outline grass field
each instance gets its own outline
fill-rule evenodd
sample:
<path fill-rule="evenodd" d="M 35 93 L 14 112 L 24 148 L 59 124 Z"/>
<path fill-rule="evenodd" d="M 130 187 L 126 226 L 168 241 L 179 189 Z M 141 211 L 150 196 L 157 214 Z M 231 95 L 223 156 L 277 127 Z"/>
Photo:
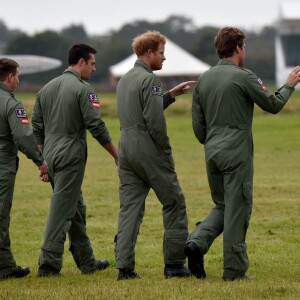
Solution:
<path fill-rule="evenodd" d="M 112 158 L 89 135 L 88 140 L 89 154 L 83 188 L 83 192 L 87 206 L 87 229 L 97 258 L 107 258 L 112 265 L 108 270 L 90 275 L 81 275 L 74 263 L 66 243 L 62 276 L 58 278 L 36 278 L 37 261 L 48 213 L 51 193 L 50 186 L 38 181 L 36 167 L 20 153 L 20 166 L 17 178 L 11 217 L 11 231 L 12 249 L 18 264 L 30 266 L 32 272 L 28 277 L 16 280 L 8 280 L 0 282 L 0 299 L 300 299 L 300 270 L 299 253 L 300 241 L 299 228 L 300 172 L 300 96 L 298 92 L 280 115 L 275 116 L 256 111 L 253 126 L 255 150 L 254 203 L 253 213 L 247 238 L 250 263 L 249 274 L 257 277 L 257 281 L 247 282 L 222 282 L 222 237 L 219 237 L 205 257 L 207 279 L 200 281 L 194 278 L 180 279 L 164 279 L 163 274 L 162 240 L 163 232 L 161 206 L 152 191 L 146 200 L 146 211 L 136 248 L 136 271 L 142 276 L 141 280 L 118 282 L 115 264 L 113 239 L 117 229 L 118 210 L 119 206 L 117 170 Z M 168 132 L 170 137 L 177 173 L 186 198 L 190 230 L 194 229 L 194 224 L 205 217 L 212 206 L 205 171 L 203 147 L 197 143 L 192 131 L 190 109 L 190 96 L 186 96 L 173 105 L 167 113 Z M 116 145 L 119 137 L 119 122 L 115 117 L 115 106 L 114 95 L 105 94 L 101 98 L 104 118 Z M 19 95 L 19 99 L 23 100 L 30 115 L 33 103 L 33 95 Z"/>

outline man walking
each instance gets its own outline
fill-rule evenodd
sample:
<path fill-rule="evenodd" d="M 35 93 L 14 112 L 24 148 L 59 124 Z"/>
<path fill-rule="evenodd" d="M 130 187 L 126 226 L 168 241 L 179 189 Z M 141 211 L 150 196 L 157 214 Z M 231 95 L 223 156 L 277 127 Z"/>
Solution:
<path fill-rule="evenodd" d="M 206 274 L 203 265 L 203 257 L 209 249 L 215 238 L 223 232 L 223 247 L 224 263 L 223 280 L 228 281 L 239 279 L 248 279 L 246 272 L 249 265 L 247 253 L 246 236 L 252 210 L 253 168 L 253 154 L 252 125 L 254 103 L 265 111 L 276 114 L 284 107 L 300 79 L 300 67 L 295 67 L 289 76 L 286 83 L 273 96 L 259 78 L 252 72 L 243 68 L 245 56 L 245 35 L 241 30 L 231 27 L 225 27 L 220 30 L 215 38 L 215 46 L 220 60 L 218 64 L 203 74 L 198 80 L 193 95 L 192 118 L 194 132 L 200 143 L 204 144 L 207 174 L 212 197 L 215 206 L 205 220 L 197 225 L 194 231 L 190 234 L 185 250 L 188 260 L 189 269 L 198 278 L 205 278 Z"/>
<path fill-rule="evenodd" d="M 86 231 L 86 209 L 81 189 L 87 157 L 86 128 L 92 135 L 113 157 L 117 165 L 117 150 L 111 142 L 110 136 L 105 124 L 100 118 L 99 107 L 99 102 L 92 86 L 85 82 L 96 71 L 95 49 L 85 44 L 77 44 L 70 49 L 68 57 L 69 67 L 62 75 L 52 80 L 39 91 L 34 108 L 32 119 L 34 134 L 43 153 L 49 162 L 49 176 L 53 191 L 49 215 L 39 259 L 38 276 L 58 275 L 62 267 L 62 257 L 67 232 L 71 243 L 69 248 L 78 267 L 83 274 L 93 273 L 97 270 L 105 270 L 110 264 L 107 260 L 96 260 Z"/>
<path fill-rule="evenodd" d="M 48 169 L 47 164 L 44 160 L 41 153 L 38 148 L 32 132 L 26 112 L 21 102 L 16 99 L 13 93 L 19 82 L 19 76 L 20 72 L 18 63 L 11 59 L 3 58 L 0 61 L 0 279 L 15 278 L 24 277 L 30 273 L 30 268 L 18 266 L 17 265 L 10 248 L 10 239 L 9 232 L 10 218 L 16 174 L 17 172 L 19 159 L 18 156 L 18 148 L 22 152 L 37 165 L 40 171 L 40 178 L 45 181 L 47 180 L 47 173 Z"/>
<path fill-rule="evenodd" d="M 134 270 L 135 266 L 135 257 L 134 250 L 140 226 L 143 218 L 145 206 L 145 199 L 151 187 L 156 194 L 163 207 L 164 236 L 163 249 L 165 266 L 164 271 L 165 277 L 183 277 L 190 276 L 190 272 L 184 265 L 185 261 L 184 248 L 188 233 L 188 220 L 187 220 L 185 199 L 176 175 L 169 139 L 167 135 L 166 123 L 163 111 L 174 101 L 176 96 L 188 92 L 190 82 L 184 82 L 163 95 L 160 79 L 152 72 L 161 69 L 164 59 L 165 37 L 158 32 L 148 32 L 135 38 L 132 45 L 137 56 L 137 60 L 133 68 L 121 78 L 117 88 L 117 107 L 121 130 L 119 146 L 120 206 L 118 232 L 116 239 L 116 266 L 119 270 L 118 280 L 140 278 Z"/>

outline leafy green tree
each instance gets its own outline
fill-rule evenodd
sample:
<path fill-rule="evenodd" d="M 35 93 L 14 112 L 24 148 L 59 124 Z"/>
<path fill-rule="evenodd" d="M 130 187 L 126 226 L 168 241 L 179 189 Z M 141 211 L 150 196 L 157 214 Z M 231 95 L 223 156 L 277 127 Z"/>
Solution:
<path fill-rule="evenodd" d="M 62 72 L 67 66 L 67 54 L 70 47 L 72 43 L 68 39 L 53 31 L 48 30 L 37 34 L 33 36 L 29 36 L 24 33 L 19 34 L 14 37 L 8 44 L 5 50 L 5 53 L 14 54 L 20 54 L 37 55 L 46 56 L 59 59 L 62 61 L 62 67 L 52 70 L 38 74 L 26 75 L 22 76 L 24 82 L 29 83 L 33 83 L 38 84 L 45 83 Z"/>
<path fill-rule="evenodd" d="M 0 42 L 5 43 L 8 41 L 10 36 L 9 31 L 7 27 L 3 21 L 1 19 L 0 22 Z"/>
<path fill-rule="evenodd" d="M 245 67 L 251 70 L 261 77 L 262 80 L 274 82 L 275 78 L 275 37 L 276 31 L 274 27 L 264 27 L 259 33 L 251 32 L 246 33 L 246 54 Z"/>
<path fill-rule="evenodd" d="M 204 62 L 207 63 L 212 66 L 216 64 L 218 60 L 215 49 L 214 43 L 214 39 L 219 30 L 219 28 L 209 26 L 205 26 L 196 30 L 194 37 L 195 42 L 193 44 L 190 49 L 190 52 L 195 56 Z"/>
<path fill-rule="evenodd" d="M 73 24 L 69 26 L 62 29 L 60 33 L 62 34 L 60 35 L 68 39 L 74 44 L 81 43 L 85 43 L 88 41 L 89 37 L 83 25 L 82 24 L 78 25 Z"/>

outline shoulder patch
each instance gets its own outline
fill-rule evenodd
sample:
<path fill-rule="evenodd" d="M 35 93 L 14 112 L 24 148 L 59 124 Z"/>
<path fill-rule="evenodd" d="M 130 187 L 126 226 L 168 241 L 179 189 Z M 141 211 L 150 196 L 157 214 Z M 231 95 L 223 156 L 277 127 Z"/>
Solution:
<path fill-rule="evenodd" d="M 18 118 L 27 118 L 27 114 L 25 110 L 26 109 L 20 108 L 16 109 L 15 111 Z"/>
<path fill-rule="evenodd" d="M 162 88 L 159 86 L 151 86 L 151 91 L 153 95 L 157 95 L 161 96 L 162 94 Z"/>
<path fill-rule="evenodd" d="M 258 77 L 258 82 L 262 87 L 262 88 L 265 92 L 267 90 L 263 83 L 263 81 L 259 78 Z"/>
<path fill-rule="evenodd" d="M 94 93 L 88 93 L 88 99 L 92 105 L 94 107 L 98 109 L 100 108 L 100 104 L 96 94 Z"/>
<path fill-rule="evenodd" d="M 94 101 L 98 101 L 97 95 L 94 93 L 88 93 L 88 100 L 92 102 Z"/>
<path fill-rule="evenodd" d="M 22 118 L 21 121 L 22 124 L 29 124 L 29 120 L 26 118 Z"/>

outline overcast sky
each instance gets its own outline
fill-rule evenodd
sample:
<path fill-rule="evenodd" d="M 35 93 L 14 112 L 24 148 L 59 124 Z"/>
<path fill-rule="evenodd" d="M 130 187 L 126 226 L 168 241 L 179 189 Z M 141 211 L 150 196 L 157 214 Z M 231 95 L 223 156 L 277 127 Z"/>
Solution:
<path fill-rule="evenodd" d="M 149 0 L 145 1 L 141 0 L 46 0 L 17 0 L 7 1 L 2 0 L 0 7 L 0 18 L 6 25 L 10 29 L 19 29 L 30 34 L 43 31 L 46 29 L 59 30 L 71 24 L 82 24 L 86 30 L 88 34 L 103 34 L 112 30 L 116 30 L 120 29 L 122 25 L 138 20 L 159 21 L 164 21 L 168 17 L 172 15 L 184 16 L 190 18 L 198 28 L 206 25 L 221 26 L 228 25 L 240 27 L 244 29 L 258 29 L 266 25 L 274 25 L 278 17 L 281 2 L 285 0 L 231 0 L 227 1 L 217 0 Z M 300 0 L 288 0 L 297 2 Z"/>

